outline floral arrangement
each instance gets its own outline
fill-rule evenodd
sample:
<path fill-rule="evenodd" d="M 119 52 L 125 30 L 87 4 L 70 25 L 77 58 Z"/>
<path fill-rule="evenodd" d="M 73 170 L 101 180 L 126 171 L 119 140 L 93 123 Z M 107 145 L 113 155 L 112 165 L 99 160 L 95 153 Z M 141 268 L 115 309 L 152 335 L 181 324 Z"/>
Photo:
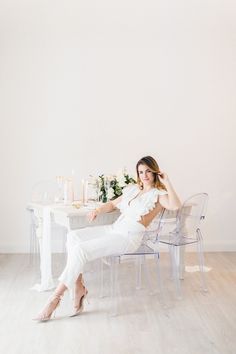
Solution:
<path fill-rule="evenodd" d="M 103 174 L 98 176 L 98 178 L 94 178 L 89 182 L 96 188 L 97 192 L 97 200 L 102 202 L 106 202 L 109 200 L 113 200 L 122 195 L 122 192 L 123 188 L 130 184 L 134 184 L 136 183 L 135 179 L 128 174 L 126 169 L 125 169 L 118 171 L 117 175 L 105 175 Z"/>

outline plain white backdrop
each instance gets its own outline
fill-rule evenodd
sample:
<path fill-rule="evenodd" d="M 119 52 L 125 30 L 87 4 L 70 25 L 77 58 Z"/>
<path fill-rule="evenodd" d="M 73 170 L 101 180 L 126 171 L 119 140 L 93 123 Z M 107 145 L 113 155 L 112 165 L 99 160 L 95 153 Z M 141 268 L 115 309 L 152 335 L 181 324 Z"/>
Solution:
<path fill-rule="evenodd" d="M 236 5 L 234 0 L 178 0 L 160 0 L 80 1 L 76 0 L 58 1 L 0 0 L 0 156 L 1 176 L 0 193 L 1 197 L 0 212 L 1 217 L 0 252 L 29 252 L 29 220 L 25 208 L 30 198 L 31 188 L 38 180 L 54 178 L 58 175 L 70 175 L 71 169 L 75 169 L 77 184 L 90 174 L 113 173 L 125 165 L 133 174 L 136 161 L 143 156 L 149 154 L 157 158 L 161 168 L 167 172 L 182 200 L 196 192 L 208 192 L 210 197 L 206 223 L 204 229 L 206 250 L 236 250 L 234 219 L 236 194 L 235 187 L 235 156 L 236 105 L 235 101 L 236 85 Z"/>

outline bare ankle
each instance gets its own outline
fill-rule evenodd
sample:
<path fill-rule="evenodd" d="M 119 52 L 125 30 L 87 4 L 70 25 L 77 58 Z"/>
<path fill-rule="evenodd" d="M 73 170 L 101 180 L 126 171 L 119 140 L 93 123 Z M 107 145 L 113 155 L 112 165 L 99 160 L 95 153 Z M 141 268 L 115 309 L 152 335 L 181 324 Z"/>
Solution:
<path fill-rule="evenodd" d="M 58 297 L 62 296 L 63 294 L 59 292 L 55 291 L 53 294 L 53 296 Z"/>

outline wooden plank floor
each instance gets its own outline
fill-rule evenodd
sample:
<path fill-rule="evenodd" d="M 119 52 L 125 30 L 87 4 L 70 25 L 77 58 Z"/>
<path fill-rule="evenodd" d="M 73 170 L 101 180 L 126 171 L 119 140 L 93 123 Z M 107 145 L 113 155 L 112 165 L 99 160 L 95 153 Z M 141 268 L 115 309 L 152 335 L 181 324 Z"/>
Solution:
<path fill-rule="evenodd" d="M 14 354 L 53 354 L 72 353 L 87 354 L 157 354 L 236 354 L 236 253 L 206 253 L 206 266 L 213 268 L 207 275 L 209 293 L 203 294 L 200 290 L 200 284 L 199 273 L 186 273 L 185 279 L 182 284 L 184 300 L 175 300 L 173 283 L 169 277 L 169 259 L 167 254 L 161 254 L 161 268 L 165 286 L 166 306 L 161 305 L 159 294 L 150 295 L 148 288 L 144 281 L 144 288 L 139 291 L 135 290 L 135 275 L 133 262 L 125 262 L 120 265 L 119 280 L 120 287 L 119 308 L 119 316 L 111 317 L 109 313 L 112 303 L 110 297 L 99 298 L 99 275 L 96 270 L 99 264 L 94 263 L 92 268 L 88 269 L 85 275 L 86 281 L 89 291 L 89 298 L 90 304 L 86 305 L 86 311 L 78 317 L 72 318 L 67 316 L 72 310 L 71 301 L 67 293 L 57 312 L 55 319 L 46 323 L 36 323 L 31 320 L 44 304 L 51 292 L 38 293 L 29 289 L 38 279 L 38 264 L 29 265 L 29 255 L 0 255 L 0 343 L 1 353 Z M 65 261 L 64 255 L 54 255 L 54 274 L 59 275 Z M 156 284 L 155 262 L 149 258 L 148 263 L 153 284 Z M 196 265 L 196 260 L 194 254 L 187 254 L 187 265 Z M 105 292 L 108 292 L 108 269 L 105 273 Z"/>

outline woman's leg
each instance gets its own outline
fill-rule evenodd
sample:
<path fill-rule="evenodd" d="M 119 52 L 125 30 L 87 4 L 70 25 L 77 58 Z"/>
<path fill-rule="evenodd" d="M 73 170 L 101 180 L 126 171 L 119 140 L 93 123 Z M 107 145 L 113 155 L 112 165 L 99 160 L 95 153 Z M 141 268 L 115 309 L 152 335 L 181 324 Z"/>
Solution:
<path fill-rule="evenodd" d="M 98 225 L 100 226 L 88 227 L 81 229 L 70 231 L 67 235 L 67 243 L 68 261 L 71 256 L 70 256 L 73 252 L 74 248 L 80 243 L 94 239 L 98 239 L 106 234 L 111 232 L 113 226 L 109 225 Z M 74 287 L 71 291 L 71 297 L 74 298 L 74 307 L 77 308 L 81 298 L 87 290 L 85 287 L 82 275 L 81 273 L 75 282 Z"/>
<path fill-rule="evenodd" d="M 130 243 L 130 239 L 127 235 L 111 233 L 107 232 L 103 232 L 103 236 L 99 235 L 99 237 L 91 239 L 87 241 L 82 242 L 78 242 L 68 253 L 68 257 L 67 264 L 64 270 L 59 278 L 59 281 L 65 284 L 70 290 L 74 285 L 79 276 L 83 271 L 84 267 L 87 262 L 92 261 L 97 259 L 115 254 L 122 254 L 127 248 Z M 95 233 L 96 232 L 96 228 L 94 228 Z"/>
<path fill-rule="evenodd" d="M 75 257 L 73 253 L 71 258 L 76 258 L 77 260 L 84 257 L 84 262 L 92 261 L 96 259 L 116 254 L 121 254 L 125 252 L 131 252 L 137 249 L 142 241 L 143 235 L 143 229 L 138 226 L 137 231 L 125 231 L 121 234 L 113 233 L 109 227 L 97 228 L 92 228 L 87 228 L 89 234 L 87 240 L 84 237 L 83 242 L 80 241 L 75 244 L 73 250 L 80 253 L 80 257 Z M 78 307 L 81 297 L 86 293 L 87 295 L 87 290 L 84 285 L 82 277 L 82 273 L 80 273 L 75 283 L 75 300 L 74 307 Z M 63 280 L 63 274 L 60 279 Z M 76 267 L 74 261 L 74 266 L 71 268 Z M 96 233 L 96 237 L 94 237 L 95 231 Z M 66 270 L 65 268 L 64 274 L 65 276 Z M 69 261 L 68 264 L 69 267 Z"/>
<path fill-rule="evenodd" d="M 62 283 L 60 283 L 52 295 L 49 299 L 47 303 L 39 314 L 34 320 L 41 321 L 48 321 L 51 317 L 53 313 L 59 305 L 62 297 L 67 289 L 67 287 Z"/>
<path fill-rule="evenodd" d="M 67 249 L 69 253 L 78 243 L 80 243 L 91 240 L 92 239 L 97 239 L 104 236 L 104 234 L 111 233 L 112 227 L 111 225 L 101 225 L 97 226 L 93 226 L 80 229 L 71 231 L 67 234 Z"/>
<path fill-rule="evenodd" d="M 94 227 L 88 228 L 89 235 L 87 240 L 82 242 L 79 240 L 73 244 L 73 247 L 68 248 L 68 255 L 67 264 L 59 279 L 60 283 L 54 293 L 54 300 L 49 303 L 42 313 L 40 320 L 46 320 L 50 318 L 52 313 L 59 303 L 62 295 L 63 295 L 65 290 L 73 288 L 76 282 L 78 287 L 78 299 L 81 299 L 81 294 L 86 290 L 82 281 L 82 274 L 84 266 L 87 262 L 104 257 L 116 254 L 121 254 L 131 247 L 132 249 L 138 245 L 133 245 L 134 238 L 128 233 L 118 233 L 111 232 L 111 227 Z M 138 243 L 142 238 L 138 237 Z"/>
<path fill-rule="evenodd" d="M 79 309 L 81 302 L 81 298 L 88 292 L 84 284 L 83 278 L 81 273 L 77 279 L 75 283 L 74 301 L 74 307 L 75 309 Z"/>
<path fill-rule="evenodd" d="M 75 244 L 68 254 L 67 264 L 59 279 L 60 283 L 44 308 L 36 319 L 40 321 L 45 321 L 49 320 L 53 312 L 59 304 L 62 297 L 66 289 L 72 289 L 77 282 L 77 291 L 75 305 L 76 310 L 75 314 L 79 314 L 80 306 L 82 305 L 81 300 L 88 293 L 83 284 L 82 277 L 83 269 L 86 263 L 90 261 L 117 253 L 122 253 L 127 244 L 127 239 L 121 234 L 104 233 L 102 238 L 100 234 L 97 239 L 93 239 Z M 96 232 L 95 227 L 93 232 Z"/>

